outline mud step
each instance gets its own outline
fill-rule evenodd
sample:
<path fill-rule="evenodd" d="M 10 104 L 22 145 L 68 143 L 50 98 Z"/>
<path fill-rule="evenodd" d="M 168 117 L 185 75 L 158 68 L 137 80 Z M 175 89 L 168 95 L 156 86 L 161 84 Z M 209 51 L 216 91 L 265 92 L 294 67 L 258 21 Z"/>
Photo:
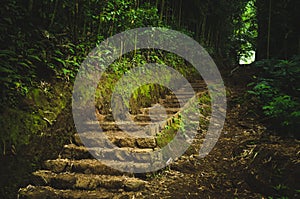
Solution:
<path fill-rule="evenodd" d="M 137 163 L 131 162 L 109 161 L 101 161 L 101 162 L 95 159 L 72 160 L 66 159 L 57 159 L 53 160 L 48 160 L 44 162 L 42 168 L 45 170 L 49 170 L 55 173 L 70 172 L 72 172 L 89 174 L 106 175 L 104 174 L 115 175 L 125 175 L 129 176 L 132 175 L 133 171 L 140 170 L 147 170 L 148 167 L 149 169 L 149 163 Z M 114 168 L 118 168 L 119 169 L 114 169 Z M 127 172 L 122 172 L 122 171 L 126 171 Z"/>
<path fill-rule="evenodd" d="M 18 197 L 20 199 L 70 199 L 81 199 L 79 198 L 86 199 L 116 199 L 127 198 L 131 198 L 136 194 L 127 192 L 123 193 L 117 193 L 109 192 L 104 189 L 94 190 L 93 191 L 87 190 L 69 190 L 71 189 L 63 190 L 55 189 L 51 187 L 47 186 L 35 186 L 29 185 L 25 188 L 23 188 L 19 190 Z"/>
<path fill-rule="evenodd" d="M 77 159 L 87 159 L 96 157 L 97 158 L 109 160 L 124 161 L 132 161 L 134 160 L 138 162 L 149 162 L 157 160 L 157 158 L 150 154 L 153 152 L 153 149 L 149 149 L 129 148 L 117 148 L 113 149 L 99 148 L 89 148 L 89 149 L 83 146 L 77 146 L 73 144 L 69 144 L 71 145 L 65 145 L 63 151 L 61 155 L 61 158 Z"/>
<path fill-rule="evenodd" d="M 62 173 L 54 173 L 50 171 L 44 170 L 40 170 L 33 173 L 34 181 L 34 186 L 50 186 L 57 189 L 70 189 L 89 190 L 93 190 L 101 188 L 112 189 L 122 189 L 126 191 L 136 191 L 140 190 L 145 187 L 146 181 L 133 177 L 123 176 L 98 175 L 90 174 L 70 173 L 66 172 Z"/>
<path fill-rule="evenodd" d="M 129 135 L 131 134 L 120 131 L 109 131 L 111 132 L 99 133 L 89 132 L 85 133 L 77 134 L 74 135 L 75 144 L 82 146 L 84 142 L 88 147 L 96 147 L 109 148 L 113 148 L 113 144 L 118 147 L 122 147 L 141 148 L 154 148 L 157 146 L 156 142 L 155 137 L 151 136 L 145 137 L 137 137 L 131 136 Z M 136 133 L 134 134 L 138 136 L 138 132 L 134 132 Z"/>

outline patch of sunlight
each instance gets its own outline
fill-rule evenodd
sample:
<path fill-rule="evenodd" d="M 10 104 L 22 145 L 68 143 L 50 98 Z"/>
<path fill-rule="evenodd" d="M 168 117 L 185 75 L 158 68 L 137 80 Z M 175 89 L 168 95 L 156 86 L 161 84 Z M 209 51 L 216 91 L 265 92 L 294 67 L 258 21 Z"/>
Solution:
<path fill-rule="evenodd" d="M 255 60 L 256 53 L 255 51 L 251 51 L 248 53 L 252 55 L 248 57 L 242 56 L 240 59 L 239 64 L 241 65 L 250 64 L 254 62 Z"/>

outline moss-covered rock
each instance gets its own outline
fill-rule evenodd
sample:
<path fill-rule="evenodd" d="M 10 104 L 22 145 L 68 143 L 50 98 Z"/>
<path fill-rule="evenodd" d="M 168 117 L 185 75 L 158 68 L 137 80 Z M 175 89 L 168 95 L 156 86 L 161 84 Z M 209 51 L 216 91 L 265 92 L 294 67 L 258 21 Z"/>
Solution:
<path fill-rule="evenodd" d="M 15 107 L 5 107 L 2 114 L 0 116 L 0 122 L 1 130 L 0 137 L 1 141 L 0 145 L 2 154 L 10 153 L 11 152 L 16 153 L 21 150 L 24 145 L 28 145 L 31 139 L 35 136 L 43 136 L 45 129 L 54 124 L 59 114 L 64 110 L 66 106 L 68 101 L 70 101 L 71 94 L 70 89 L 66 89 L 68 85 L 63 85 L 62 83 L 58 83 L 52 86 L 49 90 L 44 90 L 40 88 L 35 88 L 31 89 L 25 98 L 20 100 L 22 102 Z"/>

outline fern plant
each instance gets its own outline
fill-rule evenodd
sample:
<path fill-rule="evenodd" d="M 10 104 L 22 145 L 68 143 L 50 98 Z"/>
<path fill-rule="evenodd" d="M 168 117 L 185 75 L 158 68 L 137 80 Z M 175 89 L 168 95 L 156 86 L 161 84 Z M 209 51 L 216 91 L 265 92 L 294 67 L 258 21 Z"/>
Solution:
<path fill-rule="evenodd" d="M 260 68 L 262 72 L 256 82 L 248 84 L 253 88 L 247 92 L 254 96 L 255 96 L 260 103 L 261 109 L 263 113 L 268 119 L 272 124 L 275 130 L 280 131 L 286 130 L 288 134 L 291 133 L 296 137 L 300 136 L 296 134 L 297 130 L 300 126 L 300 104 L 299 99 L 300 83 L 300 56 L 296 56 L 290 60 L 264 60 L 256 63 L 256 67 Z"/>

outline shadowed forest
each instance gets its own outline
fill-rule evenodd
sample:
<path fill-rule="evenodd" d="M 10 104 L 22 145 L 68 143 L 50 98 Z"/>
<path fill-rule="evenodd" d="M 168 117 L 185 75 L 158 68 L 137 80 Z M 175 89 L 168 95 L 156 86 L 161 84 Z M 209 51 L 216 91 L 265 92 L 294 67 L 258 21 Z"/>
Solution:
<path fill-rule="evenodd" d="M 0 87 L 1 91 L 0 106 L 0 198 L 40 199 L 47 198 L 194 198 L 259 198 L 275 199 L 300 198 L 300 25 L 300 1 L 296 0 L 91 0 L 84 1 L 56 0 L 41 1 L 33 0 L 2 0 L 0 11 Z M 217 143 L 209 154 L 203 158 L 199 157 L 199 149 L 203 144 L 213 112 L 211 106 L 214 101 L 208 86 L 191 62 L 171 52 L 158 49 L 136 49 L 123 55 L 122 51 L 127 45 L 121 42 L 120 58 L 116 59 L 105 69 L 94 93 L 95 118 L 107 137 L 103 142 L 95 133 L 77 132 L 72 113 L 72 94 L 75 80 L 82 64 L 92 50 L 108 38 L 127 30 L 146 27 L 157 27 L 174 30 L 193 38 L 207 51 L 220 71 L 226 90 L 227 110 L 217 110 L 226 114 L 225 124 Z M 125 74 L 148 63 L 156 63 L 171 67 L 187 79 L 194 92 L 189 92 L 186 84 L 179 88 L 177 94 L 165 86 L 154 83 L 145 84 L 134 90 L 127 102 L 111 104 L 114 89 Z M 114 108 L 128 107 L 130 119 L 139 127 L 149 126 L 147 137 L 132 137 L 123 132 L 112 112 Z M 197 130 L 186 151 L 180 157 L 169 158 L 168 154 L 153 158 L 153 153 L 171 145 L 173 139 L 181 137 L 187 140 L 192 132 L 189 127 L 194 125 Z M 167 82 L 178 81 L 172 74 L 162 68 L 161 72 L 152 78 Z M 148 164 L 155 165 L 159 161 L 167 164 L 156 171 L 136 173 L 129 169 L 146 169 Z M 195 92 L 197 106 L 190 110 L 181 110 L 182 105 L 188 102 Z M 102 54 L 106 58 L 115 53 L 116 49 L 108 49 Z M 196 125 L 192 121 L 190 111 L 197 112 Z M 123 124 L 133 132 L 138 132 L 134 125 Z M 99 61 L 98 67 L 102 67 L 102 55 L 95 55 Z M 175 36 L 169 35 L 168 42 L 173 43 Z M 107 139 L 118 148 L 110 148 Z M 103 162 L 96 160 L 100 153 Z M 88 91 L 80 94 L 88 95 Z"/>

